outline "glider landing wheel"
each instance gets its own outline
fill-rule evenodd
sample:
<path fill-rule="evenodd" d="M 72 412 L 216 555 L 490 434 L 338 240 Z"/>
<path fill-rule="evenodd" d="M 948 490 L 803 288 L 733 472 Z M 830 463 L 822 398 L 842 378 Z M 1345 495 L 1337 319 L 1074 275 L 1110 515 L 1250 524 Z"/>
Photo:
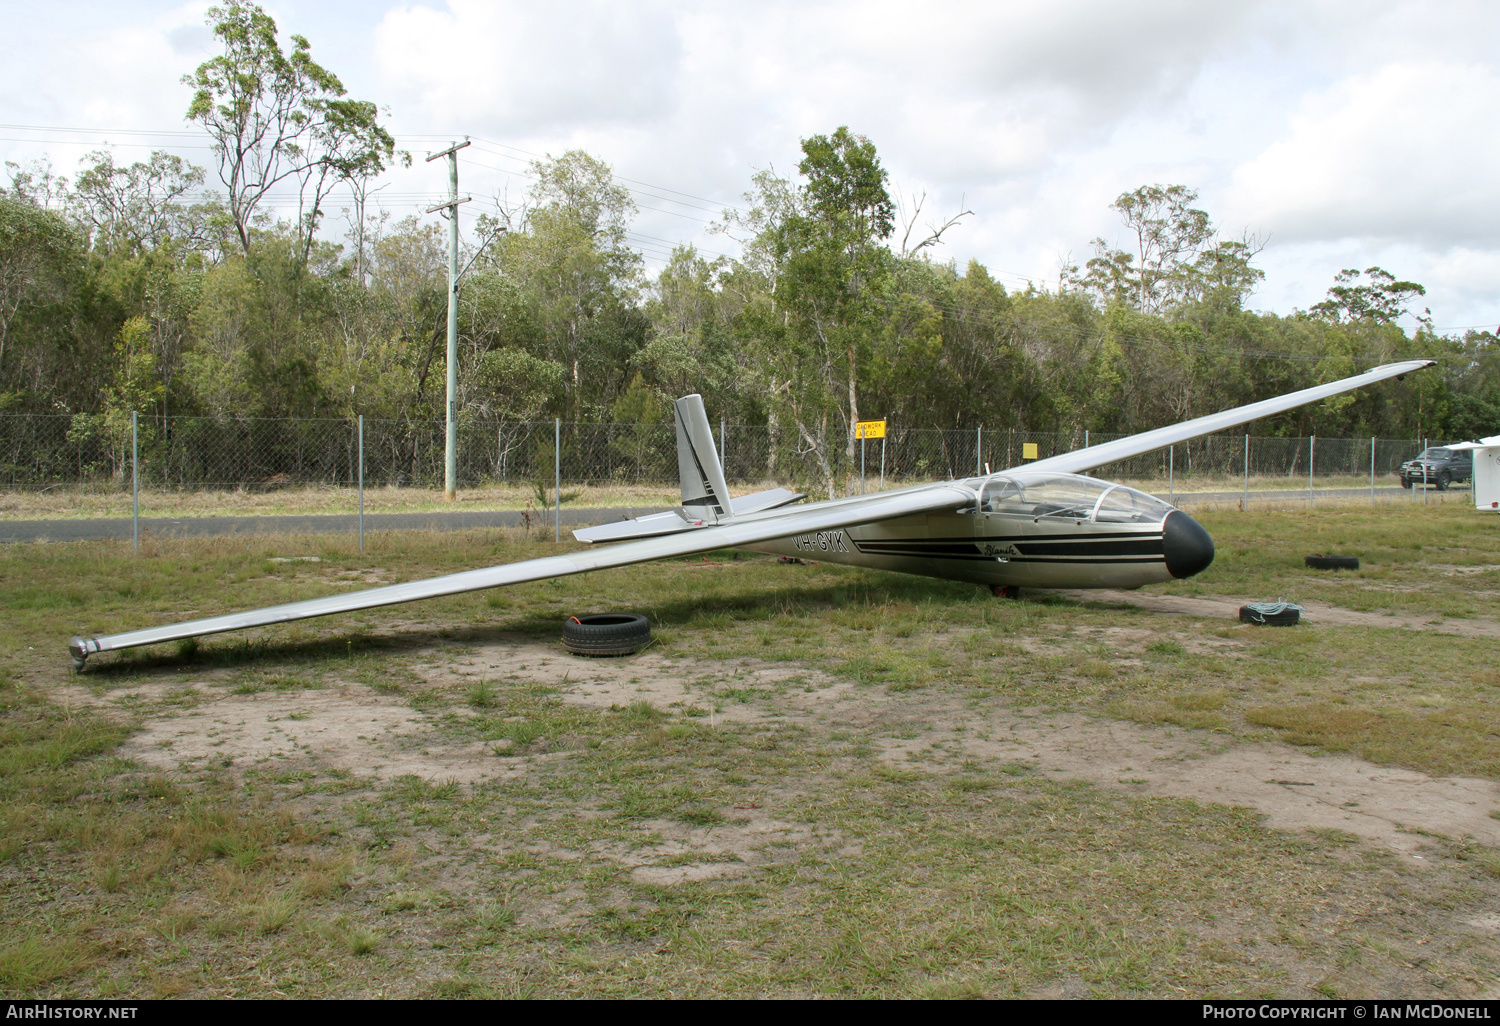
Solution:
<path fill-rule="evenodd" d="M 1005 585 L 991 584 L 990 589 L 993 596 L 1016 600 L 1020 599 L 1020 590 L 1019 586 L 1011 585 Z"/>
<path fill-rule="evenodd" d="M 569 617 L 563 624 L 562 640 L 565 647 L 575 654 L 599 656 L 616 656 L 633 654 L 651 641 L 651 631 L 648 619 L 641 614 L 613 613 Z"/>

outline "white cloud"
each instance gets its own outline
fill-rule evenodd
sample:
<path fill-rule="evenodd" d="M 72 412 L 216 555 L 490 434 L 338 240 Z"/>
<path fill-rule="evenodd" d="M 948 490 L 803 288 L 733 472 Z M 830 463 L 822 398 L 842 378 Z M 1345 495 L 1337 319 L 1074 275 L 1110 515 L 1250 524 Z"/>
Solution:
<path fill-rule="evenodd" d="M 645 120 L 671 107 L 678 49 L 673 18 L 646 5 L 599 2 L 545 5 L 516 1 L 498 4 L 453 0 L 444 11 L 420 5 L 389 11 L 376 31 L 374 56 L 389 90 L 407 98 L 406 107 L 444 124 L 478 122 L 491 132 L 567 131 L 576 127 Z"/>
<path fill-rule="evenodd" d="M 1259 225 L 1286 242 L 1346 238 L 1409 241 L 1436 248 L 1457 242 L 1500 245 L 1500 199 L 1492 175 L 1475 171 L 1500 165 L 1500 139 L 1494 131 L 1493 112 L 1500 108 L 1500 78 L 1491 67 L 1435 63 L 1389 65 L 1371 74 L 1354 75 L 1305 100 L 1289 123 L 1289 133 L 1237 169 L 1227 196 L 1232 214 Z"/>
<path fill-rule="evenodd" d="M 1246 227 L 1272 236 L 1261 261 L 1269 277 L 1255 304 L 1284 311 L 1318 302 L 1338 268 L 1379 265 L 1428 285 L 1439 324 L 1487 321 L 1500 294 L 1500 208 L 1493 190 L 1500 77 L 1492 43 L 1500 34 L 1500 7 L 1477 0 L 1307 0 L 1303 3 L 1081 0 L 899 4 L 889 0 L 738 4 L 647 0 L 632 4 L 421 0 L 374 11 L 350 0 L 276 0 L 267 7 L 284 33 L 306 34 L 316 56 L 358 95 L 388 107 L 399 144 L 419 155 L 416 167 L 394 173 L 381 197 L 400 215 L 425 210 L 447 187 L 442 167 L 420 162 L 421 151 L 466 134 L 541 154 L 582 147 L 614 165 L 620 175 L 724 202 L 737 202 L 756 166 L 794 173 L 801 138 L 846 124 L 874 140 L 896 186 L 928 194 L 928 212 L 974 209 L 937 258 L 981 259 L 997 272 L 1053 278 L 1060 257 L 1086 258 L 1090 238 L 1121 231 L 1109 204 L 1118 194 L 1149 182 L 1179 182 L 1200 190 L 1200 202 L 1231 235 Z M 186 5 L 142 0 L 132 6 L 81 4 L 63 17 L 32 7 L 9 24 L 7 60 L 0 68 L 0 103 L 9 121 L 91 127 L 180 129 L 188 92 L 177 81 L 215 47 L 201 24 L 207 0 Z M 679 239 L 724 252 L 734 244 L 704 231 L 709 213 L 642 196 L 637 235 L 654 237 L 652 263 Z M 513 198 L 525 188 L 521 162 L 478 144 L 464 153 L 460 188 L 481 198 L 508 184 Z M 63 171 L 97 140 L 74 146 L 44 145 Z M 0 157 L 26 160 L 42 148 L 0 140 Z M 199 164 L 210 161 L 206 150 L 182 150 Z M 146 150 L 122 146 L 121 157 L 135 159 Z"/>

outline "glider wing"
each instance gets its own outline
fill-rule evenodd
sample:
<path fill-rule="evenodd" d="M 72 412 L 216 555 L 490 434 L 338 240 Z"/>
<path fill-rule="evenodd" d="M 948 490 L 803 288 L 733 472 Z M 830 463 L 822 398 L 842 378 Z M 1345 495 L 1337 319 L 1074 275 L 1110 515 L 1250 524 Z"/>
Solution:
<path fill-rule="evenodd" d="M 1433 360 L 1414 360 L 1379 366 L 1358 375 L 1292 393 L 1095 446 L 1036 461 L 1026 465 L 1027 470 L 1045 470 L 1062 473 L 1078 473 L 1131 458 L 1200 436 L 1217 432 L 1393 377 L 1399 377 L 1435 364 Z"/>
<path fill-rule="evenodd" d="M 952 482 L 748 515 L 731 522 L 650 538 L 454 574 L 436 578 L 335 595 L 171 625 L 70 641 L 70 650 L 79 666 L 90 654 L 432 598 L 733 547 L 744 546 L 798 534 L 809 534 L 936 510 L 975 505 L 977 497 L 973 490 Z"/>

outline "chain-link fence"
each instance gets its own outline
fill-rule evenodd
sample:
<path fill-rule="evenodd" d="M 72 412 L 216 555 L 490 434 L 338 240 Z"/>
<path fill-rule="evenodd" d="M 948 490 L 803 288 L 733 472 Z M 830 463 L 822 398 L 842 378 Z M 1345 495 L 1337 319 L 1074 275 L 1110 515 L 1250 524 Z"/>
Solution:
<path fill-rule="evenodd" d="M 1090 432 L 970 431 L 889 428 L 887 438 L 849 447 L 841 437 L 821 443 L 785 426 L 715 424 L 727 478 L 738 485 L 774 482 L 817 494 L 856 490 L 862 473 L 869 488 L 951 479 L 1009 467 L 1125 436 Z M 140 418 L 136 447 L 140 487 L 159 491 L 264 490 L 296 486 L 353 487 L 359 479 L 359 427 L 355 420 Z M 460 489 L 502 484 L 551 486 L 559 472 L 563 485 L 677 485 L 676 431 L 670 422 L 639 424 L 513 422 L 466 417 L 457 429 L 457 478 Z M 1094 470 L 1097 476 L 1130 481 L 1208 481 L 1285 479 L 1291 488 L 1312 478 L 1367 477 L 1373 476 L 1389 484 L 1399 464 L 1421 450 L 1419 440 L 1265 437 L 1215 434 Z M 114 492 L 131 488 L 132 444 L 129 418 L 12 415 L 0 417 L 0 490 L 29 491 L 70 487 Z M 443 488 L 445 432 L 442 422 L 366 419 L 363 426 L 363 479 L 366 487 Z"/>

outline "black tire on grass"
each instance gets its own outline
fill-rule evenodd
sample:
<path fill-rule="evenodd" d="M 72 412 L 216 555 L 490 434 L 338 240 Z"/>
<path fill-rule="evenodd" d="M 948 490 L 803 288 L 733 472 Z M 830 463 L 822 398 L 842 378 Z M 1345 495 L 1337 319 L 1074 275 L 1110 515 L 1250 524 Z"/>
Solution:
<path fill-rule="evenodd" d="M 562 639 L 565 648 L 576 654 L 603 656 L 613 656 L 633 654 L 651 641 L 651 629 L 648 619 L 644 615 L 625 613 L 610 613 L 569 617 L 564 623 Z"/>
<path fill-rule="evenodd" d="M 1358 557 L 1332 555 L 1314 554 L 1305 557 L 1305 564 L 1308 568 L 1331 570 L 1358 570 L 1360 565 Z"/>
<path fill-rule="evenodd" d="M 1240 607 L 1239 618 L 1241 622 L 1258 625 L 1286 626 L 1298 624 L 1300 617 L 1299 610 L 1290 608 L 1274 613 L 1262 613 L 1247 605 Z"/>

